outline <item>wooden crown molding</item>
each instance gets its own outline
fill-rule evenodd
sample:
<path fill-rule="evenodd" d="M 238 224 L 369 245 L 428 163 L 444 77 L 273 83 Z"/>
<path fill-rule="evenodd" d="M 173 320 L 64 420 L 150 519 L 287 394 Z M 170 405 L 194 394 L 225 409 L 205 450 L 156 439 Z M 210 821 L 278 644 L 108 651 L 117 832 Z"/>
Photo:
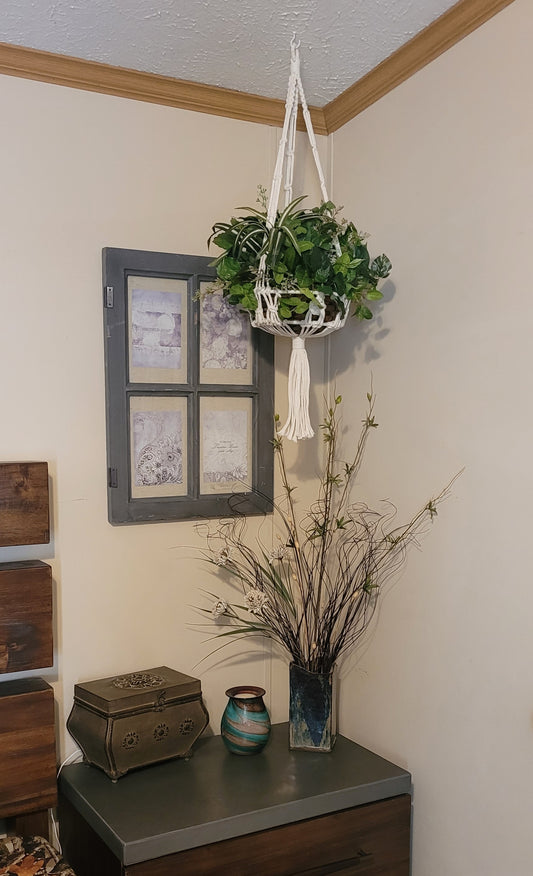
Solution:
<path fill-rule="evenodd" d="M 504 8 L 511 4 L 514 0 L 461 0 L 439 18 L 325 107 L 324 112 L 328 134 L 337 130 L 375 102 L 476 29 Z"/>
<path fill-rule="evenodd" d="M 282 126 L 285 108 L 283 101 L 212 86 L 41 51 L 0 42 L 0 73 L 101 93 L 274 126 Z M 515 0 L 460 0 L 454 6 L 360 80 L 323 108 L 309 107 L 315 133 L 327 135 L 337 130 L 361 112 L 513 2 Z M 305 128 L 300 114 L 298 128 Z"/>
<path fill-rule="evenodd" d="M 96 92 L 189 110 L 275 126 L 283 126 L 285 107 L 284 101 L 222 88 L 114 66 L 4 43 L 0 43 L 0 73 L 90 91 Z M 323 109 L 310 107 L 313 126 L 317 134 L 327 134 Z M 298 128 L 304 129 L 303 118 L 299 117 Z"/>

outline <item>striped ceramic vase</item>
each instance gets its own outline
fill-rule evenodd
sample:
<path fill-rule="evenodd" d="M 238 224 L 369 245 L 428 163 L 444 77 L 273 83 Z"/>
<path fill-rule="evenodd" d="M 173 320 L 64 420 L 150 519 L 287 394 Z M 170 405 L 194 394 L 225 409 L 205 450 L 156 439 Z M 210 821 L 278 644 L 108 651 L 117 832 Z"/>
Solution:
<path fill-rule="evenodd" d="M 221 735 L 228 750 L 234 754 L 247 755 L 259 753 L 267 743 L 270 734 L 271 726 L 270 717 L 263 701 L 264 689 L 253 686 L 240 686 L 227 689 L 228 701 L 221 720 Z"/>

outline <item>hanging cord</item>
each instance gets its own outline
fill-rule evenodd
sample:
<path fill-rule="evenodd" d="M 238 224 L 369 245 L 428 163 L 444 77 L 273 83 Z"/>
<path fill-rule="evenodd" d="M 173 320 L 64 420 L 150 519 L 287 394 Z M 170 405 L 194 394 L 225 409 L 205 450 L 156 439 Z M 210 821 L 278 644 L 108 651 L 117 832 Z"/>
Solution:
<path fill-rule="evenodd" d="M 284 121 L 279 144 L 267 213 L 267 235 L 274 226 L 281 190 L 283 168 L 285 163 L 284 202 L 286 208 L 292 199 L 298 106 L 300 100 L 307 133 L 318 175 L 322 197 L 325 203 L 329 200 L 311 119 L 300 76 L 299 44 L 294 33 L 291 42 L 291 60 Z M 309 416 L 310 370 L 304 338 L 313 331 L 302 322 L 299 335 L 292 330 L 293 339 L 288 378 L 288 419 L 278 434 L 294 441 L 314 436 Z M 265 251 L 260 260 L 256 289 L 259 305 L 256 315 L 256 324 L 266 328 L 265 322 L 276 317 L 278 296 L 273 296 L 268 281 L 266 266 L 267 256 Z M 337 257 L 341 255 L 340 243 L 335 239 L 334 244 Z M 262 312 L 266 308 L 266 317 Z"/>
<path fill-rule="evenodd" d="M 59 836 L 59 832 L 57 820 L 52 809 L 50 812 L 53 837 L 52 844 L 57 851 L 62 855 L 62 850 Z M 57 771 L 56 778 L 57 782 L 64 767 L 69 764 L 83 759 L 83 754 L 81 750 L 77 749 L 63 761 Z"/>
<path fill-rule="evenodd" d="M 292 200 L 292 184 L 294 161 L 296 122 L 298 103 L 299 54 L 293 37 L 291 44 L 291 63 L 285 108 L 285 117 L 278 149 L 271 190 L 268 205 L 266 223 L 268 233 L 274 225 L 279 201 L 283 171 L 283 167 L 286 153 L 291 156 L 291 160 L 286 163 L 285 206 Z M 258 272 L 258 276 L 261 282 L 266 282 L 266 266 L 267 252 L 261 256 Z"/>
<path fill-rule="evenodd" d="M 269 200 L 267 216 L 267 225 L 270 229 L 275 221 L 279 201 L 284 162 L 287 155 L 287 172 L 286 179 L 290 180 L 289 188 L 286 187 L 286 204 L 292 199 L 292 183 L 294 160 L 296 125 L 298 106 L 298 98 L 300 78 L 300 62 L 298 46 L 294 35 L 291 41 L 291 58 L 290 71 L 285 108 L 285 117 L 279 144 L 271 191 Z"/>

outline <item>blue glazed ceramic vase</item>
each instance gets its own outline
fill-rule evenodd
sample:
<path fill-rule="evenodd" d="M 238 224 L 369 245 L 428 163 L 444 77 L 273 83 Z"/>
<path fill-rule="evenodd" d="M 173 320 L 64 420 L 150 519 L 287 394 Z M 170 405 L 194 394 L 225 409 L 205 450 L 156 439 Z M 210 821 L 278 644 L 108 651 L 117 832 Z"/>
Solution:
<path fill-rule="evenodd" d="M 290 749 L 323 752 L 328 752 L 333 749 L 336 738 L 337 689 L 335 668 L 328 674 L 313 673 L 291 662 L 289 669 L 290 698 L 289 715 L 289 745 Z"/>
<path fill-rule="evenodd" d="M 234 754 L 243 755 L 257 754 L 263 750 L 269 738 L 271 727 L 270 717 L 263 701 L 265 690 L 254 686 L 241 686 L 228 689 L 225 694 L 229 698 L 221 720 L 221 732 L 222 738 L 228 750 Z"/>

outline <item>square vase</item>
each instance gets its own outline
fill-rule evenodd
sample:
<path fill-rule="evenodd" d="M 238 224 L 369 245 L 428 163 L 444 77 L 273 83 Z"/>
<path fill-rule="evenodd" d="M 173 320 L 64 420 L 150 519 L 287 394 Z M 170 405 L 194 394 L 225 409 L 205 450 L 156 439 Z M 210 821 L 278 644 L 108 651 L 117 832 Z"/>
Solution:
<path fill-rule="evenodd" d="M 290 704 L 289 711 L 289 745 L 290 749 L 320 752 L 330 752 L 335 744 L 337 728 L 337 678 L 335 668 L 324 674 L 311 672 L 291 662 L 289 670 Z"/>

